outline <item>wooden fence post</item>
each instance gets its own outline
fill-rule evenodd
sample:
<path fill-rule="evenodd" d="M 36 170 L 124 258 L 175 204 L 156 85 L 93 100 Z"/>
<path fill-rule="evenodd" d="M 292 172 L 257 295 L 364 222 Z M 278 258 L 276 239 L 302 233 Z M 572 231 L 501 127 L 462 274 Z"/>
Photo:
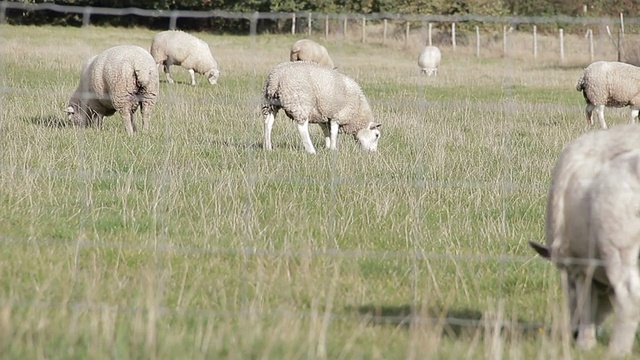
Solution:
<path fill-rule="evenodd" d="M 325 15 L 325 39 L 328 39 L 329 35 L 329 16 L 327 15 Z"/>
<path fill-rule="evenodd" d="M 292 19 L 291 34 L 294 35 L 295 35 L 296 29 L 296 15 L 294 12 L 292 15 Z"/>
<path fill-rule="evenodd" d="M 534 59 L 537 59 L 538 55 L 537 36 L 537 26 L 535 25 L 533 25 L 533 53 Z"/>
<path fill-rule="evenodd" d="M 410 24 L 408 20 L 406 23 L 405 44 L 405 46 L 408 46 L 409 36 L 410 28 Z"/>
<path fill-rule="evenodd" d="M 594 60 L 594 48 L 593 37 L 593 33 L 592 29 L 588 29 L 587 32 L 587 36 L 589 41 L 589 45 L 590 61 L 593 62 Z"/>
<path fill-rule="evenodd" d="M 507 27 L 505 24 L 503 27 L 503 54 L 506 58 L 507 52 Z"/>
<path fill-rule="evenodd" d="M 387 33 L 388 27 L 388 21 L 389 20 L 385 19 L 383 21 L 383 44 L 386 44 Z"/>
<path fill-rule="evenodd" d="M 457 50 L 456 49 L 456 24 L 454 23 L 453 22 L 451 26 L 452 29 L 452 33 L 451 38 L 453 51 Z"/>
<path fill-rule="evenodd" d="M 428 45 L 431 46 L 432 46 L 432 29 L 433 25 L 432 23 L 428 23 Z"/>
<path fill-rule="evenodd" d="M 361 38 L 362 43 L 366 43 L 366 17 L 363 17 L 362 20 L 362 40 Z"/>
<path fill-rule="evenodd" d="M 308 34 L 309 38 L 311 36 L 312 26 L 312 14 L 310 11 L 308 14 Z"/>
<path fill-rule="evenodd" d="M 563 60 L 564 60 L 564 36 L 563 29 L 559 29 L 559 33 L 560 51 L 560 59 Z"/>
<path fill-rule="evenodd" d="M 479 57 L 480 55 L 480 33 L 479 26 L 475 26 L 476 36 L 476 57 Z"/>

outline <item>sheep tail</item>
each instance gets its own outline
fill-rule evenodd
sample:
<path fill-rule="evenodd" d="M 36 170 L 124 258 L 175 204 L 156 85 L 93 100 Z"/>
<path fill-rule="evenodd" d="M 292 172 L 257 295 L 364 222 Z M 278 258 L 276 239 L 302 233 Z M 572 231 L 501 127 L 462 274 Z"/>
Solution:
<path fill-rule="evenodd" d="M 290 57 L 290 61 L 299 61 L 300 59 L 299 55 L 300 49 L 299 47 L 294 47 L 291 51 Z"/>
<path fill-rule="evenodd" d="M 584 89 L 584 85 L 585 83 L 584 78 L 584 74 L 578 81 L 576 85 L 576 90 L 579 91 L 583 91 Z"/>

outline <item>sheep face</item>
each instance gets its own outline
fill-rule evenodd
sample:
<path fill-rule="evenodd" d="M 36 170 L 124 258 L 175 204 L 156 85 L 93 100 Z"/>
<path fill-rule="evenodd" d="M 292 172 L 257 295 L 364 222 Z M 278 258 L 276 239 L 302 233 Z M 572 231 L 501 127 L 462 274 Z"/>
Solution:
<path fill-rule="evenodd" d="M 370 122 L 366 128 L 360 130 L 356 134 L 356 138 L 364 150 L 375 152 L 377 149 L 378 141 L 381 135 L 379 128 L 382 125 L 374 122 Z"/>
<path fill-rule="evenodd" d="M 219 75 L 219 70 L 217 69 L 212 69 L 208 71 L 207 72 L 205 75 L 211 85 L 213 85 L 217 84 L 217 82 Z"/>
<path fill-rule="evenodd" d="M 437 74 L 437 68 L 423 68 L 421 71 L 422 74 L 426 74 L 428 76 L 436 76 Z"/>
<path fill-rule="evenodd" d="M 69 120 L 73 125 L 78 126 L 86 126 L 88 123 L 88 114 L 84 111 L 76 104 L 70 104 L 65 110 Z"/>

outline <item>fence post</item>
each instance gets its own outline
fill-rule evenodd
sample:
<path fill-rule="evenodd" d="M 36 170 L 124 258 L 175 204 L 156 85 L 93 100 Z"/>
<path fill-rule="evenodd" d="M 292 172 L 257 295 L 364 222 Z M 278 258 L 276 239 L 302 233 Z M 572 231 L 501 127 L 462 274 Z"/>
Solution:
<path fill-rule="evenodd" d="M 432 46 L 432 27 L 433 27 L 432 23 L 428 23 L 428 45 L 431 46 Z"/>
<path fill-rule="evenodd" d="M 587 36 L 589 40 L 589 44 L 590 60 L 592 63 L 594 60 L 594 48 L 593 37 L 593 33 L 592 29 L 588 29 L 587 32 Z"/>
<path fill-rule="evenodd" d="M 92 8 L 90 6 L 84 8 L 83 15 L 82 27 L 88 27 L 90 24 L 90 20 L 91 12 Z"/>
<path fill-rule="evenodd" d="M 476 36 L 476 57 L 479 57 L 480 55 L 480 33 L 479 26 L 475 26 Z"/>
<path fill-rule="evenodd" d="M 503 27 L 503 56 L 507 57 L 506 56 L 507 54 L 507 27 L 505 24 Z"/>
<path fill-rule="evenodd" d="M 312 26 L 312 14 L 310 11 L 308 14 L 308 34 L 309 38 L 311 36 Z"/>
<path fill-rule="evenodd" d="M 533 53 L 534 59 L 537 59 L 538 54 L 537 39 L 537 26 L 535 25 L 533 25 Z"/>
<path fill-rule="evenodd" d="M 345 16 L 343 24 L 343 35 L 345 38 L 346 40 L 347 32 L 347 27 L 348 17 Z"/>
<path fill-rule="evenodd" d="M 560 49 L 560 59 L 563 60 L 564 60 L 564 40 L 563 29 L 559 29 L 559 33 Z"/>
<path fill-rule="evenodd" d="M 385 19 L 383 21 L 384 26 L 383 29 L 383 44 L 387 43 L 386 42 L 387 34 L 388 25 L 388 21 L 389 20 Z"/>
<path fill-rule="evenodd" d="M 405 46 L 408 46 L 409 36 L 410 28 L 410 24 L 408 20 L 406 23 L 405 44 Z"/>
<path fill-rule="evenodd" d="M 363 17 L 362 20 L 362 43 L 366 43 L 366 17 Z"/>
<path fill-rule="evenodd" d="M 0 24 L 4 24 L 6 21 L 6 8 L 7 6 L 5 1 L 2 1 L 0 4 Z"/>
<path fill-rule="evenodd" d="M 294 35 L 295 35 L 296 27 L 296 15 L 294 12 L 292 15 L 292 19 L 291 34 Z"/>
<path fill-rule="evenodd" d="M 258 13 L 257 11 L 253 13 L 250 19 L 250 34 L 251 36 L 255 36 L 257 33 L 257 21 L 259 17 L 259 11 Z"/>
<path fill-rule="evenodd" d="M 452 28 L 452 33 L 451 38 L 453 51 L 457 50 L 456 49 L 456 24 L 454 23 L 453 22 L 451 26 Z"/>
<path fill-rule="evenodd" d="M 327 15 L 325 15 L 325 39 L 328 39 L 329 33 L 329 16 Z"/>
<path fill-rule="evenodd" d="M 169 27 L 170 30 L 175 30 L 177 25 L 177 11 L 171 11 L 171 13 Z"/>

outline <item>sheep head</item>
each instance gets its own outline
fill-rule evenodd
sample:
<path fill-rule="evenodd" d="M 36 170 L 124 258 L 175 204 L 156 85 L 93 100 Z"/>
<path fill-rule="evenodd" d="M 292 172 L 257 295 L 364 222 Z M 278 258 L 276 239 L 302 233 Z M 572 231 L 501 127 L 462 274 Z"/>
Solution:
<path fill-rule="evenodd" d="M 217 81 L 220 73 L 218 69 L 211 69 L 205 73 L 205 75 L 207 78 L 210 84 L 213 85 L 217 84 Z"/>
<path fill-rule="evenodd" d="M 378 141 L 380 137 L 380 129 L 381 124 L 374 122 L 370 122 L 366 127 L 360 130 L 356 134 L 356 138 L 364 150 L 375 152 L 377 149 Z"/>

